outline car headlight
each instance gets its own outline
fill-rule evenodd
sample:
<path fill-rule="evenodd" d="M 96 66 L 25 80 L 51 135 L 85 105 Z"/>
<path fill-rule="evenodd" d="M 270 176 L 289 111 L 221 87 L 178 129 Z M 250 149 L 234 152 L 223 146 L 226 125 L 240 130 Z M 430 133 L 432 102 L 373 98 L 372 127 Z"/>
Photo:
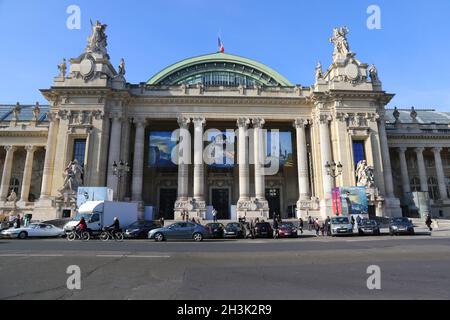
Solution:
<path fill-rule="evenodd" d="M 397 230 L 398 228 L 398 226 L 392 226 L 392 229 Z"/>

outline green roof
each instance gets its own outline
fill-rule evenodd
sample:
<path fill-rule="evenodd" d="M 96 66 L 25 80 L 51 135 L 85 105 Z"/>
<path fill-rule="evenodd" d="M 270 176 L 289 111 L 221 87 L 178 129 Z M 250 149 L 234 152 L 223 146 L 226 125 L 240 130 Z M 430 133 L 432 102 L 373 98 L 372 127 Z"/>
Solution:
<path fill-rule="evenodd" d="M 184 69 L 207 63 L 229 63 L 238 65 L 253 69 L 270 78 L 280 86 L 293 86 L 293 84 L 279 73 L 265 65 L 254 60 L 234 55 L 223 53 L 215 53 L 186 59 L 170 66 L 161 71 L 150 79 L 146 84 L 153 85 L 160 84 L 165 79 L 178 73 Z"/>

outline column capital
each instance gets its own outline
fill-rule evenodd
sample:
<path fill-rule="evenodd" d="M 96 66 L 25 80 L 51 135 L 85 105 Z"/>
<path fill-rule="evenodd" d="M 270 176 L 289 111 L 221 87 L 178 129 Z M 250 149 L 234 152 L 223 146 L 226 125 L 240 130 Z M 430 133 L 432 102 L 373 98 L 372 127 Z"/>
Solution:
<path fill-rule="evenodd" d="M 333 117 L 329 114 L 320 114 L 317 116 L 317 120 L 319 124 L 326 124 L 328 125 L 333 119 Z"/>
<path fill-rule="evenodd" d="M 16 146 L 7 145 L 9 146 L 4 146 L 4 150 L 5 148 L 6 152 L 10 153 L 8 152 L 14 152 L 18 149 L 17 148 Z"/>
<path fill-rule="evenodd" d="M 237 124 L 238 128 L 248 128 L 248 127 L 250 123 L 251 122 L 249 118 L 238 118 L 237 120 Z"/>
<path fill-rule="evenodd" d="M 309 120 L 308 119 L 298 118 L 296 120 L 295 118 L 294 125 L 293 123 L 294 128 L 299 129 L 303 129 L 309 124 Z"/>
<path fill-rule="evenodd" d="M 265 120 L 262 118 L 254 118 L 252 121 L 252 123 L 254 128 L 258 128 L 262 129 L 263 128 L 265 124 Z"/>
<path fill-rule="evenodd" d="M 418 147 L 413 150 L 418 154 L 423 154 L 423 153 L 425 150 L 425 148 L 423 147 Z"/>
<path fill-rule="evenodd" d="M 110 113 L 109 117 L 114 121 L 122 121 L 123 119 L 123 117 L 122 113 L 118 112 L 112 112 L 114 113 Z"/>
<path fill-rule="evenodd" d="M 34 153 L 37 149 L 37 147 L 33 145 L 28 145 L 26 146 L 25 147 L 25 151 L 26 149 L 27 153 Z"/>
<path fill-rule="evenodd" d="M 206 124 L 206 120 L 205 117 L 195 117 L 192 119 L 192 123 L 193 122 L 195 127 L 197 128 L 198 127 L 202 127 Z"/>
<path fill-rule="evenodd" d="M 406 147 L 398 147 L 397 149 L 399 153 L 405 154 L 408 148 Z"/>
<path fill-rule="evenodd" d="M 440 155 L 443 149 L 442 147 L 435 147 L 433 148 L 432 149 L 432 150 L 435 154 Z"/>
<path fill-rule="evenodd" d="M 191 119 L 187 117 L 181 115 L 177 117 L 177 121 L 181 129 L 187 129 L 190 123 L 191 123 Z"/>
<path fill-rule="evenodd" d="M 138 127 L 145 127 L 147 123 L 147 119 L 144 117 L 136 117 L 138 118 L 134 118 L 133 121 L 137 128 Z"/>

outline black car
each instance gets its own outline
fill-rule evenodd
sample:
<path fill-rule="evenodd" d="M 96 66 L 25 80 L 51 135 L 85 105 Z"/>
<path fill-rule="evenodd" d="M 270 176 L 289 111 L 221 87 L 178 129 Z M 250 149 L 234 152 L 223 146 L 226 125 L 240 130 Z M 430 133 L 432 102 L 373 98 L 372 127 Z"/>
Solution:
<path fill-rule="evenodd" d="M 224 237 L 225 227 L 223 224 L 219 223 L 210 223 L 205 226 L 205 227 L 210 229 L 212 236 L 213 239 L 223 239 Z"/>
<path fill-rule="evenodd" d="M 369 220 L 365 219 L 360 222 L 358 226 L 358 234 L 361 236 L 368 235 L 368 234 L 377 236 L 381 235 L 380 228 L 377 222 L 373 220 Z"/>
<path fill-rule="evenodd" d="M 257 223 L 255 226 L 255 234 L 256 238 L 272 238 L 273 236 L 273 229 L 270 223 L 266 222 L 260 222 L 262 223 Z"/>
<path fill-rule="evenodd" d="M 150 221 L 137 221 L 129 226 L 125 231 L 124 235 L 126 238 L 137 239 L 146 239 L 148 236 L 148 232 L 155 229 L 161 228 L 161 224 L 156 222 Z"/>
<path fill-rule="evenodd" d="M 225 230 L 224 234 L 225 238 L 244 238 L 245 236 L 245 230 L 242 224 L 240 223 L 229 223 L 225 226 Z"/>
<path fill-rule="evenodd" d="M 404 218 L 393 218 L 390 220 L 389 227 L 389 231 L 391 236 L 404 234 L 407 235 L 414 235 L 415 231 L 413 223 L 407 218 L 402 217 Z"/>

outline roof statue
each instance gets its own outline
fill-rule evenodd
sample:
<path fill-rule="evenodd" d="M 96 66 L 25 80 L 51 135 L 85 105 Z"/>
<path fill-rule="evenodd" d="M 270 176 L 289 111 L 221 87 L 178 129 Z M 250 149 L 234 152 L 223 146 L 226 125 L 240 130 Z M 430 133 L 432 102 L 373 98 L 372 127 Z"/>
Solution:
<path fill-rule="evenodd" d="M 66 77 L 66 73 L 67 69 L 66 59 L 64 58 L 61 63 L 57 66 L 59 71 L 60 72 L 59 77 L 64 78 Z"/>
<path fill-rule="evenodd" d="M 347 38 L 347 34 L 349 33 L 349 30 L 346 26 L 342 27 L 334 28 L 333 32 L 333 36 L 329 41 L 335 45 L 333 57 L 335 61 L 339 59 L 346 58 L 346 56 L 350 53 L 351 53 L 349 44 Z"/>
<path fill-rule="evenodd" d="M 121 76 L 125 76 L 126 72 L 125 65 L 125 60 L 122 58 L 119 64 L 118 69 L 118 74 Z"/>
<path fill-rule="evenodd" d="M 87 53 L 96 53 L 104 55 L 109 59 L 109 55 L 107 53 L 107 36 L 105 32 L 108 25 L 102 23 L 97 20 L 95 24 L 91 23 L 92 29 L 92 33 L 88 40 L 88 44 L 86 50 Z"/>

